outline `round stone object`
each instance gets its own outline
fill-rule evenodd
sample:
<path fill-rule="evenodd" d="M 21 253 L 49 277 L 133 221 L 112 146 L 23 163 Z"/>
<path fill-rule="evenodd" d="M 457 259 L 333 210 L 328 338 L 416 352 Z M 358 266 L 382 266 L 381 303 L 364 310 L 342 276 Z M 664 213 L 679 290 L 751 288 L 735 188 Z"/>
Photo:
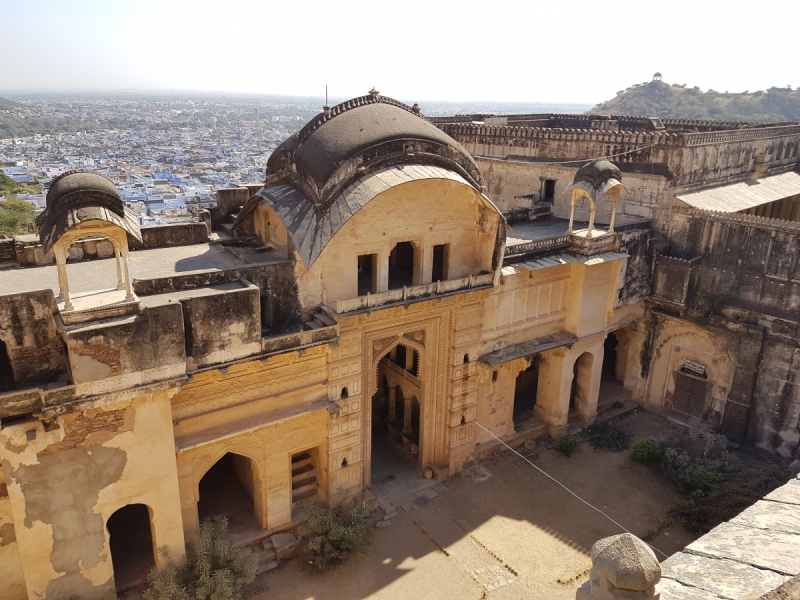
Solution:
<path fill-rule="evenodd" d="M 646 591 L 660 581 L 661 575 L 660 565 L 653 551 L 647 544 L 637 537 L 627 533 L 600 539 L 592 546 L 591 555 L 594 571 L 604 577 L 617 588 L 634 591 Z"/>

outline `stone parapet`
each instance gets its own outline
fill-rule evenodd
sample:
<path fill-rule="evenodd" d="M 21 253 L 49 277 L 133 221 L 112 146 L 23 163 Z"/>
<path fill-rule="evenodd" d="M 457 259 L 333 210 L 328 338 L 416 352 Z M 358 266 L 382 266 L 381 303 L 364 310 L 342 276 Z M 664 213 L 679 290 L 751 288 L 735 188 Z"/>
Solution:
<path fill-rule="evenodd" d="M 731 520 L 717 527 L 662 563 L 662 582 L 660 586 L 661 600 L 684 600 L 688 598 L 795 598 L 772 593 L 800 575 L 800 479 L 794 478 Z"/>

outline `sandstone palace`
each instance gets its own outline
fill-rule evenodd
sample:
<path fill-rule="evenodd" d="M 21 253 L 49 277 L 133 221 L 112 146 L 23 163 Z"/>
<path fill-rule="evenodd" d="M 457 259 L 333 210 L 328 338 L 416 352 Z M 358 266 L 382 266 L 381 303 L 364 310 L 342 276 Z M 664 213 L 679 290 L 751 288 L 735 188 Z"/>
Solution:
<path fill-rule="evenodd" d="M 0 302 L 0 585 L 2 600 L 101 598 L 162 561 L 154 549 L 166 545 L 179 558 L 207 515 L 229 514 L 232 531 L 244 545 L 291 526 L 306 497 L 326 503 L 369 488 L 386 449 L 411 457 L 419 478 L 442 481 L 499 448 L 498 438 L 513 446 L 540 436 L 562 437 L 571 426 L 590 424 L 605 407 L 632 400 L 677 420 L 704 419 L 732 438 L 788 457 L 798 454 L 800 406 L 800 126 L 544 114 L 434 118 L 374 91 L 321 112 L 270 156 L 263 185 L 224 189 L 203 223 L 138 228 L 113 183 L 95 172 L 70 171 L 53 180 L 35 234 L 1 241 Z"/>

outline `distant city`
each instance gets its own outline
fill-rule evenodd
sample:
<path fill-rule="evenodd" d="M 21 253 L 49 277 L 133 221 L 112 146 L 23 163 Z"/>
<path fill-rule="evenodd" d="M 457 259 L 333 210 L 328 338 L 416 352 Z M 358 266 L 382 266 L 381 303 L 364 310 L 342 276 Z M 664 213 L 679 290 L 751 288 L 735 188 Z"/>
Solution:
<path fill-rule="evenodd" d="M 215 206 L 217 189 L 263 182 L 267 159 L 280 143 L 322 110 L 325 98 L 306 97 L 197 94 L 144 94 L 124 93 L 104 94 L 0 93 L 10 103 L 0 106 L 0 169 L 17 183 L 39 184 L 40 192 L 17 195 L 41 210 L 52 178 L 72 169 L 92 169 L 114 180 L 127 206 L 139 219 L 140 227 L 196 220 L 199 209 Z M 499 102 L 419 102 L 425 116 L 483 113 L 583 113 L 592 106 L 583 104 L 507 103 Z M 342 100 L 330 98 L 331 106 Z"/>

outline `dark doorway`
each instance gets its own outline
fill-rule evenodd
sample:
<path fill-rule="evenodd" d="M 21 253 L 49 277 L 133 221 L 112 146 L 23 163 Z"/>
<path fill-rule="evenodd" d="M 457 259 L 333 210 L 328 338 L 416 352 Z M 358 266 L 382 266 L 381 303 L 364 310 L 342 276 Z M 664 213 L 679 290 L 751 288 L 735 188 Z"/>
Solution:
<path fill-rule="evenodd" d="M 253 462 L 247 457 L 229 452 L 221 458 L 202 478 L 199 483 L 198 515 L 201 523 L 206 519 L 221 516 L 228 517 L 229 532 L 234 535 L 238 532 L 261 528 L 255 518 L 253 495 L 256 478 L 253 469 Z"/>
<path fill-rule="evenodd" d="M 413 245 L 409 242 L 400 242 L 395 246 L 390 255 L 389 262 L 389 290 L 400 289 L 404 287 L 413 285 L 414 263 L 414 250 Z"/>
<path fill-rule="evenodd" d="M 118 591 L 132 588 L 146 583 L 146 575 L 155 563 L 149 509 L 145 504 L 133 504 L 124 506 L 111 515 L 106 524 L 109 534 L 109 542 L 114 573 L 115 585 Z"/>
<path fill-rule="evenodd" d="M 448 279 L 447 268 L 449 253 L 449 244 L 447 245 L 436 245 L 433 247 L 432 282 L 445 281 Z"/>
<path fill-rule="evenodd" d="M 5 342 L 0 339 L 0 393 L 10 391 L 15 389 L 15 384 L 12 366 Z"/>
<path fill-rule="evenodd" d="M 407 361 L 407 349 L 405 345 L 399 344 L 396 348 L 395 359 L 395 363 L 403 369 L 406 369 Z"/>
<path fill-rule="evenodd" d="M 617 380 L 616 370 L 617 364 L 617 351 L 619 344 L 617 337 L 614 333 L 610 333 L 605 340 L 604 345 L 604 352 L 602 370 L 601 381 L 610 381 Z"/>
<path fill-rule="evenodd" d="M 550 203 L 554 203 L 555 192 L 555 188 L 556 180 L 546 179 L 544 182 L 544 189 L 543 202 Z"/>
<path fill-rule="evenodd" d="M 377 289 L 374 275 L 377 269 L 375 263 L 377 255 L 372 254 L 368 255 L 362 255 L 358 256 L 358 295 L 363 296 L 369 293 L 376 293 Z"/>
<path fill-rule="evenodd" d="M 530 367 L 519 373 L 516 379 L 514 400 L 513 419 L 516 425 L 532 417 L 537 398 L 538 379 L 539 371 L 539 360 L 537 355 L 532 359 Z"/>
<path fill-rule="evenodd" d="M 261 324 L 262 335 L 266 335 L 271 331 L 273 318 L 272 305 L 268 296 L 260 296 L 260 302 Z"/>

